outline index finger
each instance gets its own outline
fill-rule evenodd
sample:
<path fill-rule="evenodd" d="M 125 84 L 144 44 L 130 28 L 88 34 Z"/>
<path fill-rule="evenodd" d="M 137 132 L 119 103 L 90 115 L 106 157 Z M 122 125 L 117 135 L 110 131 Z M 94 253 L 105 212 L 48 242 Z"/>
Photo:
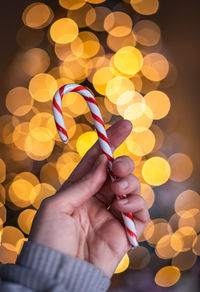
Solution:
<path fill-rule="evenodd" d="M 89 171 L 98 157 L 102 152 L 101 148 L 100 147 L 99 141 L 97 141 L 89 150 L 82 159 L 78 165 L 67 180 L 62 186 L 62 190 L 70 183 L 74 182 L 82 178 L 83 175 Z M 130 121 L 126 120 L 119 120 L 114 124 L 106 131 L 112 152 L 127 138 L 130 133 L 132 129 L 132 125 Z"/>

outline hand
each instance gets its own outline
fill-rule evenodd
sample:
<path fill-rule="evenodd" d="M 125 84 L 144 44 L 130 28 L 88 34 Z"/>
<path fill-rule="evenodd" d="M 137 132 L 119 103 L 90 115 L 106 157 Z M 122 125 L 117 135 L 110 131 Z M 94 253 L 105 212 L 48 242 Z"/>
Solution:
<path fill-rule="evenodd" d="M 127 237 L 121 212 L 132 212 L 135 220 L 138 238 L 139 238 L 145 226 L 149 219 L 149 213 L 145 202 L 140 195 L 140 185 L 139 181 L 132 173 L 134 166 L 133 161 L 127 156 L 122 156 L 115 159 L 113 163 L 113 173 L 120 179 L 112 183 L 107 173 L 108 164 L 107 157 L 102 153 L 98 140 L 95 145 L 88 151 L 71 175 L 58 192 L 54 195 L 45 199 L 42 203 L 34 219 L 29 238 L 31 240 L 57 250 L 66 254 L 89 262 L 97 267 L 110 277 L 112 276 L 119 263 L 125 254 L 131 247 Z M 131 132 L 132 126 L 130 122 L 125 120 L 121 120 L 108 129 L 107 134 L 113 151 L 122 143 Z M 127 194 L 128 203 L 124 204 L 117 200 L 115 194 Z M 128 186 L 123 186 L 122 182 L 126 182 Z"/>

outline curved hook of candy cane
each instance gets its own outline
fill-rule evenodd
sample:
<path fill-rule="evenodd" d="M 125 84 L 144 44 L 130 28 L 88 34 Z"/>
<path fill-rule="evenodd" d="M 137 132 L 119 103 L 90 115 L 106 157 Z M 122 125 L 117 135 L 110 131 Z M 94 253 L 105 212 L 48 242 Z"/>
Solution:
<path fill-rule="evenodd" d="M 94 123 L 98 136 L 101 149 L 103 153 L 107 156 L 109 163 L 108 162 L 109 173 L 112 181 L 114 181 L 116 178 L 112 172 L 112 163 L 114 159 L 110 145 L 108 139 L 104 124 L 101 114 L 95 99 L 91 92 L 83 86 L 76 84 L 68 84 L 61 87 L 55 94 L 53 100 L 53 112 L 56 126 L 60 137 L 62 141 L 66 144 L 69 140 L 66 129 L 63 117 L 62 108 L 62 99 L 65 94 L 69 92 L 76 92 L 83 96 L 87 103 L 90 109 L 91 113 L 93 117 Z M 130 242 L 134 247 L 138 246 L 137 238 L 136 234 L 136 230 L 133 217 L 131 213 L 122 213 L 123 218 L 128 238 Z M 121 196 L 117 195 L 117 199 L 121 199 L 127 196 L 125 195 Z"/>

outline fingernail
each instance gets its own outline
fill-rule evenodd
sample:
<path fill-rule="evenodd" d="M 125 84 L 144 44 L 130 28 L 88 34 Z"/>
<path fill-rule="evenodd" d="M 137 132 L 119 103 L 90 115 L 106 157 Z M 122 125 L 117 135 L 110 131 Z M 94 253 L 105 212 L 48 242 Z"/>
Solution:
<path fill-rule="evenodd" d="M 120 187 L 124 189 L 125 188 L 128 186 L 128 182 L 125 180 L 121 180 L 117 182 Z"/>
<path fill-rule="evenodd" d="M 128 199 L 121 199 L 120 198 L 119 203 L 123 205 L 128 203 Z"/>

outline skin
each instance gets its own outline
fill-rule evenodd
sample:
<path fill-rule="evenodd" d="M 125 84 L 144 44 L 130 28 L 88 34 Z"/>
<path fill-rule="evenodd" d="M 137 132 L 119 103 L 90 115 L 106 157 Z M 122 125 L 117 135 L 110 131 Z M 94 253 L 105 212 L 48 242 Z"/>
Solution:
<path fill-rule="evenodd" d="M 115 159 L 113 163 L 113 172 L 119 179 L 112 183 L 107 171 L 108 167 L 108 162 L 107 157 L 102 153 L 98 141 L 86 154 L 68 179 L 56 194 L 43 200 L 33 222 L 29 238 L 29 240 L 42 244 L 68 255 L 87 261 L 103 271 L 107 276 L 111 278 L 120 261 L 131 247 L 127 237 L 121 212 L 133 212 L 138 238 L 140 237 L 149 219 L 149 215 L 147 206 L 140 194 L 140 184 L 138 179 L 132 174 L 134 167 L 133 161 L 127 156 L 122 156 Z M 107 130 L 107 134 L 113 151 L 123 142 L 130 133 L 132 129 L 132 124 L 126 120 L 120 120 Z M 128 202 L 124 204 L 116 199 L 116 194 L 127 194 Z M 119 183 L 123 181 L 128 182 L 125 188 Z"/>

